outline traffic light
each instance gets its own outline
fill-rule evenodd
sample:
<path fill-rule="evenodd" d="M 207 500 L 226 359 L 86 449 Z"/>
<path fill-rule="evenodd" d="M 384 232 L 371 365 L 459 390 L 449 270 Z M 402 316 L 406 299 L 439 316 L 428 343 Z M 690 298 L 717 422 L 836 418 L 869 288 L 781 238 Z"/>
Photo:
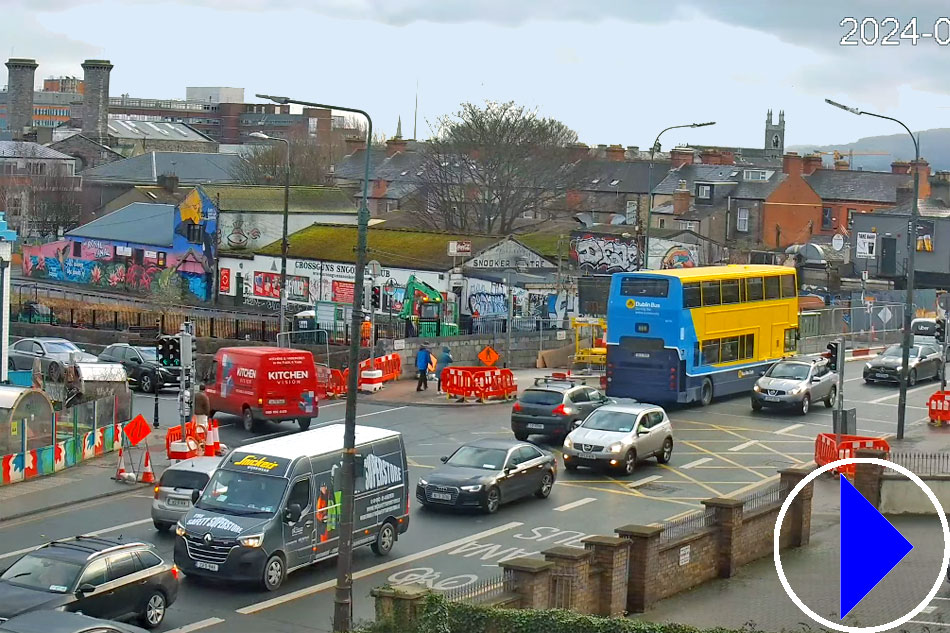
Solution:
<path fill-rule="evenodd" d="M 935 336 L 936 340 L 940 343 L 944 343 L 946 339 L 946 319 L 937 319 L 936 322 Z"/>
<path fill-rule="evenodd" d="M 839 343 L 835 342 L 832 342 L 827 345 L 827 349 L 830 353 L 829 360 L 829 368 L 833 371 L 837 371 L 838 367 L 838 361 Z"/>
<path fill-rule="evenodd" d="M 372 286 L 372 299 L 371 304 L 374 309 L 377 309 L 381 307 L 381 288 L 378 286 Z"/>
<path fill-rule="evenodd" d="M 197 355 L 196 337 L 184 332 L 180 335 L 180 364 L 184 367 L 193 367 L 194 361 Z"/>
<path fill-rule="evenodd" d="M 181 348 L 179 338 L 174 336 L 163 336 L 158 339 L 157 348 L 159 364 L 163 366 L 168 366 L 181 367 Z"/>

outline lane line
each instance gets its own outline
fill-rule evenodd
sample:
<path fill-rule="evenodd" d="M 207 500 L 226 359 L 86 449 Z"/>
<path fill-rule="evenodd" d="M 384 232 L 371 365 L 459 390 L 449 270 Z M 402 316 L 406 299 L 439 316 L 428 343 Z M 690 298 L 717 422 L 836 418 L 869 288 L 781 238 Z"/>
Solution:
<path fill-rule="evenodd" d="M 681 470 L 690 469 L 700 465 L 708 462 L 713 461 L 712 458 L 704 457 L 679 467 Z"/>
<path fill-rule="evenodd" d="M 579 500 L 565 504 L 561 506 L 554 508 L 553 511 L 564 512 L 587 504 L 598 500 L 595 498 L 584 498 Z"/>
<path fill-rule="evenodd" d="M 887 400 L 900 397 L 900 393 L 896 393 L 876 399 L 869 402 L 871 404 L 878 404 L 883 403 Z M 920 391 L 927 389 L 933 389 L 933 385 L 923 385 L 906 391 L 908 395 Z"/>
<path fill-rule="evenodd" d="M 226 621 L 222 618 L 212 617 L 167 631 L 166 633 L 189 633 L 221 623 Z"/>
<path fill-rule="evenodd" d="M 723 455 L 715 453 L 700 446 L 694 443 L 688 442 L 681 442 L 697 450 L 726 462 L 733 466 L 747 471 L 766 480 L 769 477 L 757 472 L 751 468 L 743 465 L 728 458 Z"/>
<path fill-rule="evenodd" d="M 632 489 L 649 483 L 663 478 L 661 475 L 651 475 L 629 483 L 625 486 Z"/>
<path fill-rule="evenodd" d="M 692 483 L 705 489 L 717 497 L 722 496 L 721 492 L 704 482 L 698 480 L 685 473 L 678 472 L 676 469 L 665 464 L 660 464 L 660 468 L 670 471 L 676 475 L 685 479 Z"/>
<path fill-rule="evenodd" d="M 798 423 L 800 424 L 794 424 L 775 431 L 775 434 L 782 435 L 790 432 L 804 427 L 804 424 Z"/>
<path fill-rule="evenodd" d="M 516 521 L 511 522 L 412 554 L 397 558 L 379 565 L 355 572 L 351 577 L 354 581 L 421 559 L 434 555 L 483 538 L 511 530 L 525 524 Z M 268 600 L 245 606 L 236 610 L 236 612 L 245 615 L 253 614 L 294 600 L 314 594 L 336 586 L 336 579 L 305 588 Z"/>
<path fill-rule="evenodd" d="M 665 502 L 695 508 L 704 508 L 701 504 L 687 502 L 679 498 L 674 498 L 654 497 L 646 494 L 634 489 L 632 490 L 626 489 L 622 490 L 614 487 L 610 488 L 605 488 L 559 481 L 558 483 L 564 486 L 582 488 L 589 490 L 636 497 L 652 501 Z M 709 497 L 703 497 L 699 500 L 708 498 Z"/>
<path fill-rule="evenodd" d="M 83 536 L 89 536 L 93 537 L 102 535 L 111 532 L 152 522 L 151 518 L 134 521 L 114 526 L 83 534 Z M 0 560 L 30 552 L 41 546 L 41 544 L 17 550 L 0 554 Z"/>
<path fill-rule="evenodd" d="M 734 446 L 728 449 L 731 452 L 735 452 L 743 450 L 752 446 L 759 443 L 757 440 L 750 440 L 746 442 L 736 446 Z"/>

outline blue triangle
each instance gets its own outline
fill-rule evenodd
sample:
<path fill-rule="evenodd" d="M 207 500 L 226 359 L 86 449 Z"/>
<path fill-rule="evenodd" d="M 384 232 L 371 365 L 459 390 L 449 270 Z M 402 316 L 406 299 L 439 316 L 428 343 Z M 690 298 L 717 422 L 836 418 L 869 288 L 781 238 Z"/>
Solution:
<path fill-rule="evenodd" d="M 845 477 L 841 477 L 840 496 L 840 619 L 844 618 L 913 549 L 913 545 L 870 503 L 863 496 Z"/>

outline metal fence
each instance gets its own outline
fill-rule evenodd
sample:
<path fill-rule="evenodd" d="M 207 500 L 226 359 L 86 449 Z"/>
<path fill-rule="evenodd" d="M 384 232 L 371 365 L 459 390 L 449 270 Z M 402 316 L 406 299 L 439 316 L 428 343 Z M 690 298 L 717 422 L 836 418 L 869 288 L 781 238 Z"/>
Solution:
<path fill-rule="evenodd" d="M 665 522 L 661 524 L 664 529 L 659 538 L 661 544 L 675 541 L 714 525 L 715 521 L 715 510 L 710 508 L 704 511 L 698 511 L 677 519 Z"/>
<path fill-rule="evenodd" d="M 573 590 L 576 578 L 574 574 L 563 570 L 554 569 L 550 577 L 550 584 L 551 588 L 550 595 L 551 598 L 550 607 L 554 609 L 571 609 L 573 606 Z"/>
<path fill-rule="evenodd" d="M 452 602 L 481 603 L 490 601 L 506 593 L 514 593 L 514 576 L 510 570 L 505 570 L 502 574 L 444 592 L 443 597 Z"/>
<path fill-rule="evenodd" d="M 887 456 L 888 460 L 893 462 L 906 468 L 915 474 L 924 476 L 941 475 L 950 475 L 950 453 L 893 452 Z"/>
<path fill-rule="evenodd" d="M 831 307 L 802 313 L 799 319 L 800 331 L 799 352 L 805 354 L 824 352 L 828 343 L 844 335 L 846 349 L 859 349 L 882 346 L 901 342 L 905 305 L 898 303 L 873 303 L 869 305 L 861 305 L 849 307 Z"/>
<path fill-rule="evenodd" d="M 787 491 L 787 487 L 777 484 L 767 489 L 750 493 L 739 497 L 743 504 L 743 513 L 748 513 L 763 507 L 773 506 L 779 504 Z"/>

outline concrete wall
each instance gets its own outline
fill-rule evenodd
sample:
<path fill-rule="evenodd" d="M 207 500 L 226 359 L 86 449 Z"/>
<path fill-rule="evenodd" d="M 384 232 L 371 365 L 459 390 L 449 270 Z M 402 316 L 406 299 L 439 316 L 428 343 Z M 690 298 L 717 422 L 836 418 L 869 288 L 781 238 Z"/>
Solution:
<path fill-rule="evenodd" d="M 914 482 L 899 474 L 892 475 L 884 473 L 881 482 L 879 511 L 884 514 L 909 514 L 934 515 L 938 512 L 930 500 Z M 920 476 L 937 497 L 945 512 L 950 506 L 950 475 Z"/>

